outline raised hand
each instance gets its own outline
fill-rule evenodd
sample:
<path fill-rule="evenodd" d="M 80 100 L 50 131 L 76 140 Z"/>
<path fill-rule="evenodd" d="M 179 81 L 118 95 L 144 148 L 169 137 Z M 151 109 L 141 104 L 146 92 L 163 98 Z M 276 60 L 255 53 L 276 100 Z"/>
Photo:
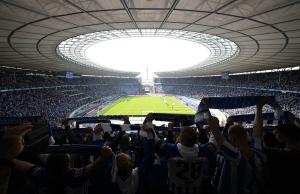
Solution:
<path fill-rule="evenodd" d="M 266 104 L 270 102 L 272 100 L 276 100 L 274 99 L 273 99 L 269 96 L 261 96 L 258 101 L 257 103 L 257 107 L 260 108 L 261 108 Z"/>
<path fill-rule="evenodd" d="M 15 135 L 22 136 L 26 134 L 27 133 L 32 130 L 32 126 L 33 127 L 31 123 L 24 123 L 19 125 L 11 127 L 10 127 L 5 130 L 5 134 L 4 135 L 6 136 L 11 135 Z"/>
<path fill-rule="evenodd" d="M 1 157 L 7 159 L 7 160 L 11 160 L 22 152 L 24 148 L 24 145 L 23 136 L 27 133 L 32 130 L 32 125 L 29 123 L 26 123 L 7 128 L 4 135 L 3 136 L 0 141 L 0 153 Z"/>

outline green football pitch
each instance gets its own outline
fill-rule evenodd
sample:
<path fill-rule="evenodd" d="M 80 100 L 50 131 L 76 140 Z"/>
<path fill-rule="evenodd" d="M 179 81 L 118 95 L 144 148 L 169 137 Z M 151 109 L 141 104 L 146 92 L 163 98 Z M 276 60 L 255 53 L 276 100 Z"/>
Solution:
<path fill-rule="evenodd" d="M 146 115 L 151 112 L 156 113 L 163 113 L 184 114 L 195 114 L 195 111 L 190 108 L 175 98 L 171 96 L 167 96 L 163 97 L 159 96 L 127 96 L 121 98 L 105 107 L 97 112 L 97 116 L 102 115 Z"/>

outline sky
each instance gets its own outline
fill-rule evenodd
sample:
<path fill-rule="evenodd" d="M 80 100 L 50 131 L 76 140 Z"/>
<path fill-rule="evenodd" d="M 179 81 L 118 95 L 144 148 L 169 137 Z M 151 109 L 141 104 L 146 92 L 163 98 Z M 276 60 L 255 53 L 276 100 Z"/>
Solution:
<path fill-rule="evenodd" d="M 93 62 L 100 65 L 118 70 L 124 71 L 139 72 L 144 73 L 148 68 L 148 72 L 154 72 L 173 71 L 178 70 L 196 65 L 208 58 L 211 52 L 204 46 L 198 43 L 180 39 L 156 37 L 132 37 L 130 38 L 122 38 L 109 40 L 94 44 L 87 49 L 85 53 L 86 57 Z"/>

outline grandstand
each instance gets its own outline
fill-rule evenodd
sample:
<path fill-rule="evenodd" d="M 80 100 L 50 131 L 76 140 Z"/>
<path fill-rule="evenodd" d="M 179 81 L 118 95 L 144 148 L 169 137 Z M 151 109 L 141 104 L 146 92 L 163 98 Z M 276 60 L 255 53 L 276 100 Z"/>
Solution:
<path fill-rule="evenodd" d="M 298 181 L 300 158 L 300 0 L 89 0 L 1 0 L 0 5 L 0 194 L 29 194 L 33 193 L 84 194 L 104 193 L 129 194 L 146 194 L 150 193 L 183 194 L 299 194 Z"/>

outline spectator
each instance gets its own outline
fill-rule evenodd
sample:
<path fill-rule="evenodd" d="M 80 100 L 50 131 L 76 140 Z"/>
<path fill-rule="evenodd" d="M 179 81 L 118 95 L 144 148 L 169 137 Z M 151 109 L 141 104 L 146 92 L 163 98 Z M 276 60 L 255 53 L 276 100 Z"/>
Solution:
<path fill-rule="evenodd" d="M 222 165 L 221 167 L 223 174 L 216 173 L 217 176 L 220 176 L 217 185 L 216 184 L 218 193 L 229 193 L 233 194 L 254 193 L 261 193 L 262 189 L 262 173 L 263 165 L 265 161 L 265 157 L 262 151 L 262 146 L 261 142 L 263 126 L 262 119 L 262 108 L 265 102 L 260 102 L 257 106 L 257 111 L 255 119 L 255 123 L 253 129 L 253 135 L 254 141 L 253 148 L 249 146 L 248 137 L 244 129 L 241 125 L 231 125 L 228 130 L 228 136 L 229 142 L 224 138 L 219 130 L 219 126 L 211 116 L 207 120 L 214 137 L 219 149 L 219 152 L 221 152 L 224 158 L 218 165 Z M 204 108 L 204 110 L 208 110 L 208 105 L 206 104 Z"/>
<path fill-rule="evenodd" d="M 288 115 L 288 119 L 286 124 L 279 125 L 275 132 L 277 140 L 285 145 L 284 149 L 272 148 L 266 148 L 267 157 L 266 170 L 265 168 L 266 189 L 263 193 L 272 194 L 278 194 L 287 192 L 291 194 L 297 194 L 299 189 L 298 186 L 299 180 L 294 178 L 299 175 L 300 169 L 299 165 L 300 161 L 300 120 L 293 115 L 289 113 Z"/>
<path fill-rule="evenodd" d="M 88 178 L 90 176 L 97 171 L 97 169 L 101 167 L 106 160 L 110 159 L 112 154 L 112 150 L 108 147 L 102 147 L 101 151 L 101 155 L 96 161 L 81 168 L 70 168 L 70 157 L 66 154 L 55 154 L 49 155 L 46 164 L 46 168 L 41 167 L 30 163 L 25 161 L 14 159 L 14 163 L 17 170 L 29 176 L 39 188 L 46 188 L 48 193 L 65 193 L 65 189 L 67 186 L 72 187 L 78 187 L 84 183 Z"/>
<path fill-rule="evenodd" d="M 158 140 L 153 130 L 152 123 L 152 114 L 146 116 L 145 123 L 145 129 L 148 130 L 148 136 L 152 136 L 157 141 L 158 153 L 161 156 L 165 157 L 167 161 L 168 167 L 169 191 L 174 192 L 179 192 L 179 190 L 188 190 L 193 193 L 201 192 L 199 189 L 205 181 L 205 178 L 211 176 L 208 174 L 209 170 L 208 162 L 212 161 L 211 165 L 214 164 L 213 160 L 215 160 L 215 152 L 216 150 L 214 145 L 210 143 L 201 145 L 198 145 L 197 140 L 197 133 L 195 129 L 190 127 L 184 127 L 181 131 L 179 137 L 179 142 L 176 144 L 164 143 Z M 183 172 L 181 168 L 182 164 L 186 166 L 194 165 L 203 167 L 196 170 L 198 175 L 194 175 L 192 169 L 185 169 L 189 171 L 183 173 L 179 178 L 174 174 L 182 174 L 179 172 Z M 189 185 L 183 183 L 188 180 L 190 183 Z M 200 188 L 204 190 L 209 188 Z M 158 175 L 159 177 L 164 175 Z"/>
<path fill-rule="evenodd" d="M 1 194 L 5 194 L 7 191 L 7 189 L 11 173 L 11 171 L 14 166 L 13 159 L 17 156 L 22 152 L 24 148 L 23 142 L 23 136 L 27 133 L 32 130 L 32 125 L 28 123 L 24 123 L 26 124 L 16 125 L 18 126 L 8 128 L 3 132 L 2 133 L 0 137 L 0 192 Z"/>

